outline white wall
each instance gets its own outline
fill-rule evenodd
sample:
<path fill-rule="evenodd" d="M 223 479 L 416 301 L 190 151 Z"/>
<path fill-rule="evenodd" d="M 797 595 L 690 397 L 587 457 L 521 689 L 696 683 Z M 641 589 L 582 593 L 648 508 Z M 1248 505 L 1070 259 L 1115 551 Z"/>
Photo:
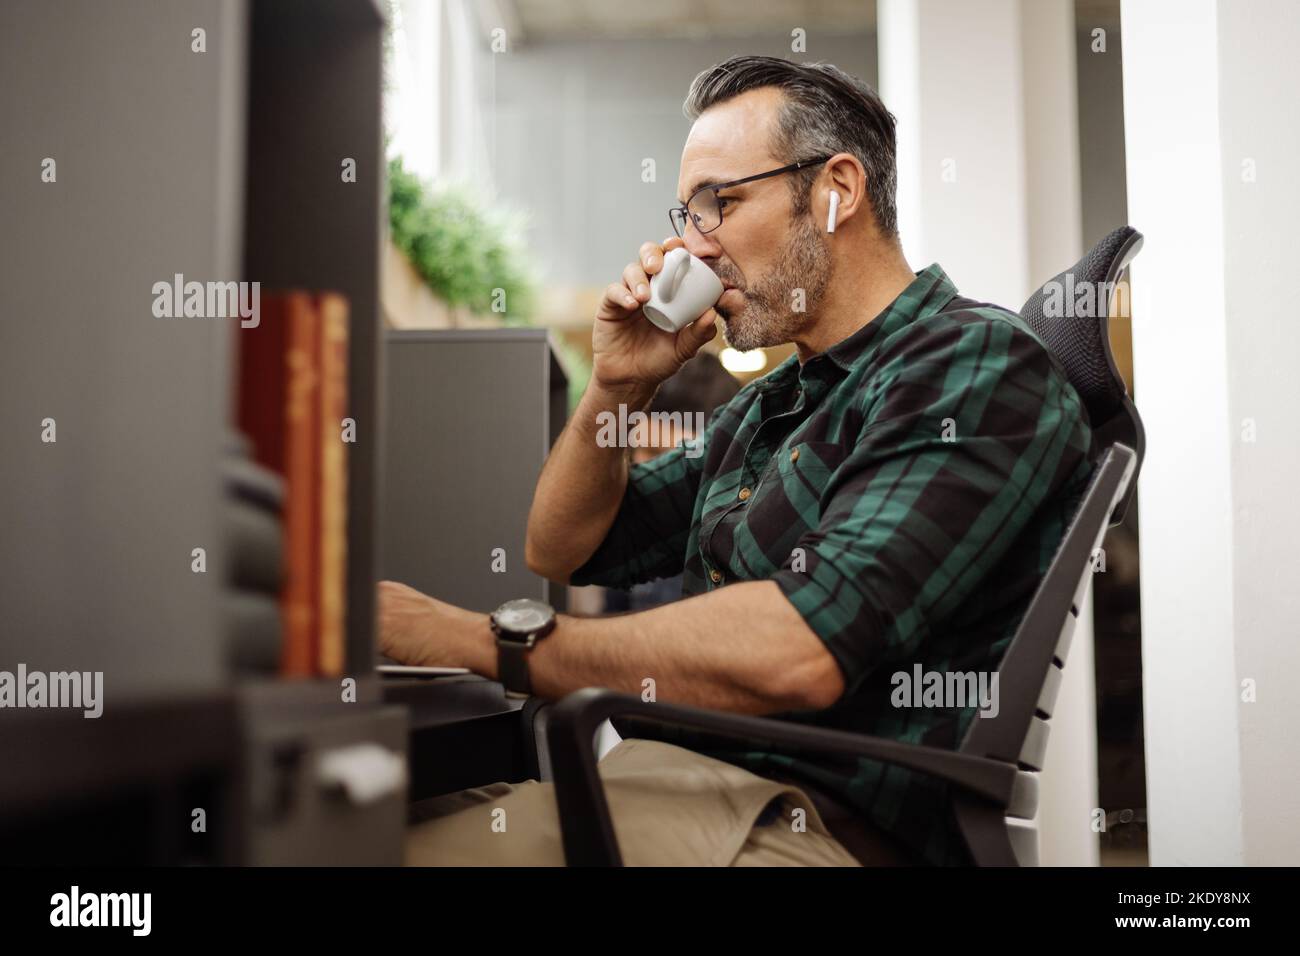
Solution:
<path fill-rule="evenodd" d="M 1025 149 L 1026 101 L 1022 70 L 1021 13 L 1019 0 L 882 0 L 878 7 L 881 95 L 898 119 L 900 232 L 905 254 L 916 270 L 938 260 L 963 294 L 1018 309 L 1036 280 L 1030 273 Z"/>
<path fill-rule="evenodd" d="M 1245 2 L 1220 3 L 1219 24 L 1221 156 L 1225 197 L 1223 217 L 1230 405 L 1234 531 L 1234 621 L 1237 678 L 1257 681 L 1258 701 L 1240 706 L 1241 762 L 1245 784 L 1242 795 L 1245 859 L 1252 864 L 1295 865 L 1300 862 L 1300 751 L 1294 731 L 1300 724 L 1300 702 L 1290 679 L 1300 671 L 1300 568 L 1296 548 L 1300 538 L 1300 434 L 1295 417 L 1300 408 L 1300 328 L 1293 309 L 1297 223 L 1300 219 L 1300 181 L 1296 174 L 1300 145 L 1300 63 L 1300 7 L 1288 0 Z M 1249 418 L 1258 430 L 1255 442 L 1242 441 L 1242 429 Z M 1255 163 L 1256 181 L 1244 181 L 1245 160 Z"/>
<path fill-rule="evenodd" d="M 602 287 L 619 276 L 642 242 L 672 235 L 667 209 L 674 205 L 681 150 L 690 126 L 680 109 L 690 82 L 698 72 L 739 53 L 762 53 L 807 62 L 826 60 L 875 85 L 875 38 L 868 34 L 810 35 L 806 54 L 791 54 L 788 35 L 703 40 L 589 40 L 531 44 L 496 59 L 495 103 L 491 113 L 496 146 L 491 161 L 500 197 L 532 214 L 529 239 L 543 275 L 554 284 Z M 655 182 L 642 181 L 642 164 L 647 158 L 655 161 Z"/>
<path fill-rule="evenodd" d="M 1300 620 L 1295 543 L 1300 537 L 1300 447 L 1291 417 L 1300 402 L 1300 334 L 1290 312 L 1294 224 L 1300 217 L 1300 188 L 1293 173 L 1300 144 L 1300 114 L 1285 103 L 1300 86 L 1300 11 L 1284 0 L 1245 3 L 1228 0 L 1126 0 L 1123 7 L 1125 112 L 1130 215 L 1148 241 L 1133 270 L 1135 374 L 1141 383 L 1149 453 L 1141 475 L 1143 656 L 1150 848 L 1153 865 L 1291 863 L 1300 859 L 1300 763 L 1293 740 L 1300 709 L 1289 680 L 1300 665 Z M 1241 702 L 1241 680 L 1257 681 L 1257 703 Z M 1244 160 L 1252 160 L 1256 178 L 1242 177 Z"/>

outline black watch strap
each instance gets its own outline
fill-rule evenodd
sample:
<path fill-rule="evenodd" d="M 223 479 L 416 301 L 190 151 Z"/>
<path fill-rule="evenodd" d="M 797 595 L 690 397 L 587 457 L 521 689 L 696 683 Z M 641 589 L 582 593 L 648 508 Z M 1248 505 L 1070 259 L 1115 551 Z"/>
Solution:
<path fill-rule="evenodd" d="M 531 650 L 531 641 L 527 644 L 508 640 L 498 639 L 498 679 L 508 692 L 523 696 L 529 696 L 532 692 L 528 662 L 528 656 Z"/>

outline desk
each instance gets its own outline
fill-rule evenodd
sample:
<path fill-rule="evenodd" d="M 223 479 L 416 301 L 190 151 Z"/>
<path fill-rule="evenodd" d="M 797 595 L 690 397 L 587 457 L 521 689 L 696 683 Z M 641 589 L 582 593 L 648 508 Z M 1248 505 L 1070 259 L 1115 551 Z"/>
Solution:
<path fill-rule="evenodd" d="M 538 698 L 520 699 L 506 697 L 502 685 L 477 675 L 456 675 L 432 678 L 384 677 L 381 684 L 384 703 L 407 706 L 410 716 L 409 761 L 409 802 L 413 802 L 446 793 L 499 781 L 516 782 L 549 777 L 543 748 L 540 767 L 534 734 L 542 731 L 536 712 L 545 702 Z"/>

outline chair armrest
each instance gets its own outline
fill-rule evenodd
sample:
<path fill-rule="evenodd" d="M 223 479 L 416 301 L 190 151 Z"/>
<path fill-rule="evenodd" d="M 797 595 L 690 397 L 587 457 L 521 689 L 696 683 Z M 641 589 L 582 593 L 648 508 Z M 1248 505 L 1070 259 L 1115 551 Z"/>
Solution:
<path fill-rule="evenodd" d="M 1003 808 L 1009 806 L 1017 769 L 1013 765 L 948 750 L 772 719 L 656 702 L 602 688 L 585 688 L 567 695 L 550 710 L 547 735 L 566 860 L 570 866 L 622 866 L 622 862 L 594 754 L 593 737 L 601 722 L 613 716 L 632 716 L 653 723 L 681 726 L 729 737 L 759 740 L 779 751 L 869 758 L 929 775 L 947 782 Z"/>

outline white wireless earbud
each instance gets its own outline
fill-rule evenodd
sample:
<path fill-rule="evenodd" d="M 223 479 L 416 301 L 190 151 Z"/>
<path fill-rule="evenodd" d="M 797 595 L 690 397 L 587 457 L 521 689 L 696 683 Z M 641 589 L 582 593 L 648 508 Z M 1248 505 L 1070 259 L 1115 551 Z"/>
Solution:
<path fill-rule="evenodd" d="M 835 231 L 838 207 L 840 199 L 838 192 L 831 190 L 829 197 L 829 211 L 826 229 L 829 234 Z"/>

